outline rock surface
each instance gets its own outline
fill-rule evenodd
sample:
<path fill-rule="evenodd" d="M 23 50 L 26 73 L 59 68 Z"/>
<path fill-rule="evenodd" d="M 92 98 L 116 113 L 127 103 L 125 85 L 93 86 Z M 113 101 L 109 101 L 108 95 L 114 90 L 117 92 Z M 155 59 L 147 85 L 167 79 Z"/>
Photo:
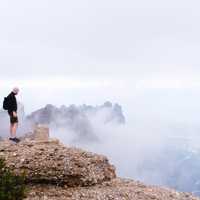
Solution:
<path fill-rule="evenodd" d="M 26 173 L 26 178 L 28 182 L 56 184 L 62 185 L 65 184 L 69 186 L 87 186 L 97 184 L 102 182 L 116 177 L 115 172 L 115 168 L 109 164 L 107 158 L 103 156 L 84 151 L 76 148 L 68 148 L 60 144 L 58 140 L 40 141 L 33 141 L 23 141 L 16 145 L 9 142 L 0 142 L 0 155 L 6 159 L 7 166 L 11 169 L 17 174 Z"/>
<path fill-rule="evenodd" d="M 190 194 L 186 193 L 181 193 L 165 188 L 161 188 L 157 187 L 147 186 L 141 183 L 130 180 L 116 178 L 114 179 L 94 186 L 88 187 L 78 187 L 74 188 L 64 187 L 58 187 L 50 185 L 43 185 L 31 186 L 29 195 L 26 200 L 83 200 L 199 200 L 199 198 L 194 197 Z"/>
<path fill-rule="evenodd" d="M 4 157 L 7 165 L 10 168 L 17 174 L 25 172 L 28 186 L 28 191 L 26 200 L 200 200 L 200 198 L 194 197 L 190 194 L 186 193 L 180 193 L 170 189 L 150 186 L 147 186 L 139 182 L 116 177 L 115 167 L 109 163 L 107 158 L 105 156 L 87 152 L 77 148 L 66 147 L 57 140 L 48 138 L 48 129 L 46 128 L 37 127 L 31 138 L 25 138 L 18 144 L 13 144 L 12 142 L 5 140 L 0 142 L 0 157 Z"/>
<path fill-rule="evenodd" d="M 28 140 L 26 139 L 37 141 L 48 141 L 49 139 L 49 128 L 47 126 L 43 125 L 40 125 L 40 124 L 36 126 L 35 127 L 33 132 L 30 132 L 26 134 L 22 137 L 20 138 L 23 140 Z"/>

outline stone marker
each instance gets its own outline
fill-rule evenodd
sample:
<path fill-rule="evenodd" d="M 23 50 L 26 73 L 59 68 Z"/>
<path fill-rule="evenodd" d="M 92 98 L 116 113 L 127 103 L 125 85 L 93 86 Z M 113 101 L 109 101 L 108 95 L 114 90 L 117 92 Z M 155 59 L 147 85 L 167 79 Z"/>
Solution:
<path fill-rule="evenodd" d="M 49 140 L 49 128 L 47 126 L 41 125 L 37 125 L 34 130 L 33 136 L 34 140 L 38 140 L 47 141 Z"/>

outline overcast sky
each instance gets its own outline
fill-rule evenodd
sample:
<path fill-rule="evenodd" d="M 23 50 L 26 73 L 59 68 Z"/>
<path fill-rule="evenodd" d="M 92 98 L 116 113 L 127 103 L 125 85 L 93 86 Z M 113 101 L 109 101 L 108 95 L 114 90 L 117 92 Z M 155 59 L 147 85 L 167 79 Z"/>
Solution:
<path fill-rule="evenodd" d="M 102 143 L 101 150 L 115 160 L 117 168 L 127 173 L 133 173 L 135 168 L 139 166 L 141 160 L 156 156 L 153 151 L 162 152 L 160 146 L 166 146 L 159 140 L 166 141 L 165 135 L 199 135 L 200 129 L 199 125 L 200 101 L 200 0 L 0 0 L 0 103 L 13 87 L 17 85 L 20 89 L 18 100 L 24 104 L 26 113 L 31 112 L 50 103 L 56 106 L 74 104 L 81 104 L 100 105 L 107 101 L 116 102 L 122 105 L 128 126 L 121 129 L 108 130 L 104 132 L 105 127 L 97 127 L 98 132 L 102 132 L 106 144 Z M 155 173 L 149 173 L 149 167 L 145 178 L 153 177 Z M 199 137 L 195 141 L 199 141 Z"/>
<path fill-rule="evenodd" d="M 100 91 L 101 101 L 105 91 L 105 97 L 114 101 L 118 91 L 124 99 L 131 95 L 131 90 L 143 88 L 199 88 L 200 62 L 199 54 L 200 50 L 200 14 L 199 10 L 200 4 L 199 0 L 139 0 L 97 0 L 36 0 L 32 1 L 26 0 L 0 0 L 0 84 L 1 92 L 15 84 L 24 89 L 35 88 L 40 92 L 40 87 L 58 89 L 79 89 L 75 96 L 71 98 L 69 103 L 82 96 L 82 90 L 91 88 L 96 91 Z M 98 102 L 99 98 L 94 96 L 92 103 Z M 120 101 L 120 97 L 115 99 Z"/>

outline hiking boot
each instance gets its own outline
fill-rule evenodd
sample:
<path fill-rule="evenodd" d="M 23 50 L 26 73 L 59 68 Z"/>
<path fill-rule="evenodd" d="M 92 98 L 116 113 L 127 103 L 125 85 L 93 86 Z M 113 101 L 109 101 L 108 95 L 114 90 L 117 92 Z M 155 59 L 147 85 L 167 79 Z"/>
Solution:
<path fill-rule="evenodd" d="M 19 143 L 20 141 L 20 139 L 16 138 L 15 139 L 16 143 Z"/>
<path fill-rule="evenodd" d="M 14 139 L 15 138 L 9 138 L 9 140 L 15 142 Z"/>
<path fill-rule="evenodd" d="M 15 137 L 16 138 L 10 138 L 8 139 L 14 142 L 17 143 L 21 142 L 20 141 L 20 139 L 19 139 Z"/>

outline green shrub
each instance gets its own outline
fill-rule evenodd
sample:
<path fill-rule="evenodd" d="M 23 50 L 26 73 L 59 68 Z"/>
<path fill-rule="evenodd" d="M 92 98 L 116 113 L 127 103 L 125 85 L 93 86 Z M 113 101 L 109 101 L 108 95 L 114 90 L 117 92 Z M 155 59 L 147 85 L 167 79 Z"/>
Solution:
<path fill-rule="evenodd" d="M 11 169 L 6 168 L 4 159 L 1 159 L 0 157 L 0 200 L 22 200 L 25 196 L 26 187 L 25 182 L 25 175 L 17 176 L 13 173 L 9 170 Z"/>

